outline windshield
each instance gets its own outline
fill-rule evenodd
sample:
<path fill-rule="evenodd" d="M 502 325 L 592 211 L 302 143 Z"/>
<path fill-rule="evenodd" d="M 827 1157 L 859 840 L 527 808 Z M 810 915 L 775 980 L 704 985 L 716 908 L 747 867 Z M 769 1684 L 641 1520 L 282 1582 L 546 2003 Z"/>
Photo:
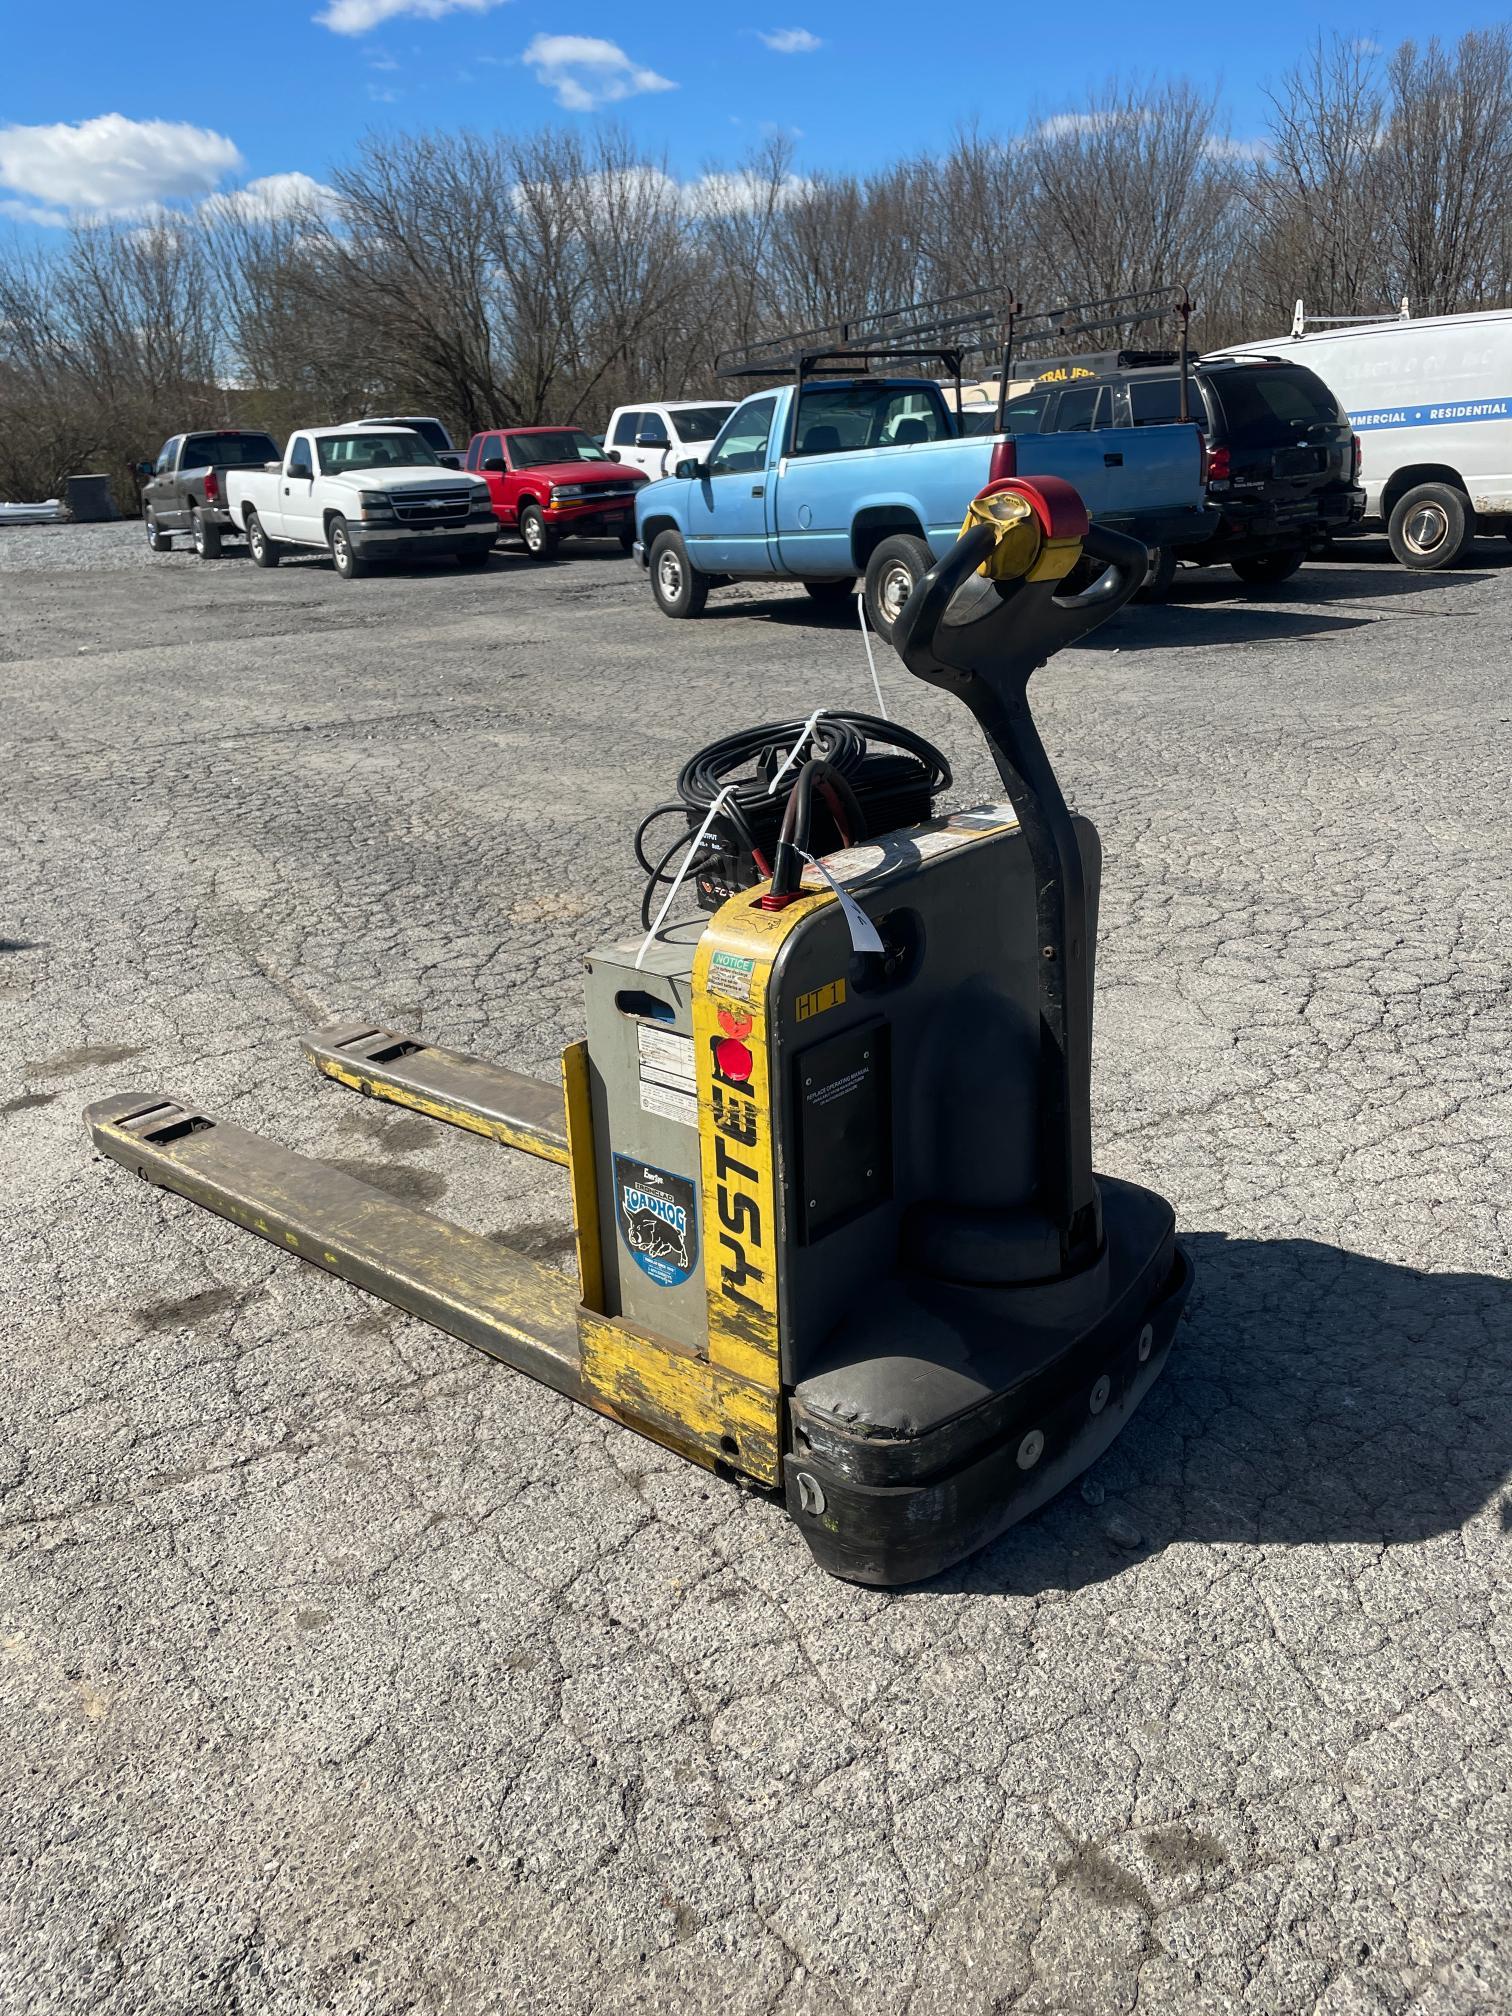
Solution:
<path fill-rule="evenodd" d="M 405 429 L 416 433 L 439 453 L 454 453 L 453 445 L 441 424 L 433 418 L 419 417 L 396 418 L 386 420 L 380 420 L 373 424 Z"/>
<path fill-rule="evenodd" d="M 1342 424 L 1342 415 L 1333 394 L 1313 372 L 1301 366 L 1263 364 L 1216 372 L 1207 381 L 1220 399 L 1231 437 L 1243 436 L 1244 440 L 1257 446 L 1285 445 L 1302 439 L 1313 426 Z"/>
<path fill-rule="evenodd" d="M 505 436 L 512 465 L 518 469 L 576 462 L 604 462 L 610 459 L 588 434 L 580 430 L 561 429 L 527 433 L 512 433 Z"/>
<path fill-rule="evenodd" d="M 670 417 L 680 439 L 684 442 L 701 442 L 713 439 L 734 407 L 727 404 L 672 411 Z"/>
<path fill-rule="evenodd" d="M 397 431 L 391 432 L 365 431 L 318 438 L 317 443 L 321 472 L 328 475 L 350 471 L 392 467 L 441 467 L 436 452 L 414 432 Z"/>
<path fill-rule="evenodd" d="M 185 471 L 211 468 L 255 467 L 280 460 L 278 450 L 271 437 L 258 433 L 223 432 L 198 434 L 186 437 L 180 466 Z"/>

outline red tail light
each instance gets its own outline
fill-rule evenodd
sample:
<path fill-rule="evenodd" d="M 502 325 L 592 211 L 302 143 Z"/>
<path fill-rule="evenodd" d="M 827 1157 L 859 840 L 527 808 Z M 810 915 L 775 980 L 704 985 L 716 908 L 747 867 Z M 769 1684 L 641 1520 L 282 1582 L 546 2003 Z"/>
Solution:
<path fill-rule="evenodd" d="M 1361 439 L 1357 434 L 1352 434 L 1352 480 L 1355 484 L 1359 483 L 1362 471 L 1363 451 Z"/>
<path fill-rule="evenodd" d="M 1015 477 L 1017 473 L 1016 442 L 1012 437 L 1004 437 L 995 441 L 990 461 L 988 484 Z"/>
<path fill-rule="evenodd" d="M 206 471 L 204 482 L 204 493 L 206 502 L 217 502 L 219 498 L 219 491 L 218 478 L 213 468 Z"/>
<path fill-rule="evenodd" d="M 1204 440 L 1205 458 L 1204 481 L 1208 483 L 1216 481 L 1227 482 L 1231 476 L 1231 459 L 1229 447 L 1223 445 L 1213 448 L 1208 448 Z"/>

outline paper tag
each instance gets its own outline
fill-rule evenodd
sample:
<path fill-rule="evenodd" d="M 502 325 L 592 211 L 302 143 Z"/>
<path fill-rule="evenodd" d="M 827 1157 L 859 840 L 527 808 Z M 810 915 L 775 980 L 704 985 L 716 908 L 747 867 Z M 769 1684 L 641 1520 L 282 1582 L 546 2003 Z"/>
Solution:
<path fill-rule="evenodd" d="M 697 1127 L 696 1082 L 692 1038 L 642 1023 L 637 1030 L 639 1057 L 639 1103 L 643 1110 L 691 1127 Z"/>
<path fill-rule="evenodd" d="M 884 954 L 884 945 L 872 921 L 850 895 L 837 882 L 823 861 L 799 850 L 803 859 L 815 867 L 839 902 L 847 922 L 853 950 L 858 953 L 873 953 L 880 956 Z"/>

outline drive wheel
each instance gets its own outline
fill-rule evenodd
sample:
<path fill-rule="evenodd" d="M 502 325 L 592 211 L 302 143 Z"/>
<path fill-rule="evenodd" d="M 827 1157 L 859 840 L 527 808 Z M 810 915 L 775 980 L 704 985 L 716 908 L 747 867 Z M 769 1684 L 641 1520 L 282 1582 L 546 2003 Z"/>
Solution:
<path fill-rule="evenodd" d="M 255 511 L 250 511 L 247 515 L 245 529 L 250 553 L 255 565 L 262 568 L 273 568 L 279 564 L 280 552 L 277 544 L 267 536 Z"/>
<path fill-rule="evenodd" d="M 203 512 L 195 509 L 191 515 L 191 527 L 195 553 L 203 560 L 213 560 L 221 557 L 222 547 L 222 532 L 219 523 L 208 520 Z"/>
<path fill-rule="evenodd" d="M 842 580 L 807 580 L 803 584 L 807 593 L 816 604 L 825 609 L 842 609 L 854 595 L 855 585 L 853 577 Z"/>
<path fill-rule="evenodd" d="M 556 557 L 559 540 L 559 533 L 547 524 L 538 505 L 528 502 L 520 511 L 519 522 L 520 535 L 527 551 L 535 560 L 550 561 Z"/>
<path fill-rule="evenodd" d="M 144 514 L 144 525 L 150 550 L 155 554 L 163 554 L 172 550 L 172 536 L 160 528 L 150 508 Z"/>
<path fill-rule="evenodd" d="M 685 618 L 697 616 L 704 608 L 708 592 L 708 580 L 691 566 L 683 540 L 677 532 L 669 530 L 661 533 L 653 544 L 650 557 L 650 572 L 653 594 L 661 610 L 670 617 Z"/>
<path fill-rule="evenodd" d="M 1149 550 L 1149 567 L 1143 584 L 1136 594 L 1136 599 L 1147 603 L 1158 604 L 1167 601 L 1176 576 L 1178 562 L 1174 549 L 1167 546 L 1150 546 Z"/>
<path fill-rule="evenodd" d="M 1305 548 L 1289 547 L 1279 551 L 1237 558 L 1230 562 L 1233 571 L 1246 585 L 1263 586 L 1276 585 L 1288 579 L 1300 569 L 1306 557 Z"/>
<path fill-rule="evenodd" d="M 1403 566 L 1415 571 L 1431 571 L 1455 565 L 1476 534 L 1466 495 L 1447 484 L 1429 483 L 1415 487 L 1399 498 L 1388 519 L 1388 538 L 1395 557 Z"/>
<path fill-rule="evenodd" d="M 345 517 L 338 515 L 332 518 L 328 530 L 328 541 L 333 562 L 338 575 L 345 580 L 360 578 L 368 571 L 367 564 L 353 546 Z"/>
<path fill-rule="evenodd" d="M 894 625 L 915 585 L 933 564 L 933 556 L 924 541 L 915 535 L 901 534 L 884 539 L 872 554 L 866 570 L 864 593 L 866 612 L 874 630 L 886 641 L 891 642 Z"/>

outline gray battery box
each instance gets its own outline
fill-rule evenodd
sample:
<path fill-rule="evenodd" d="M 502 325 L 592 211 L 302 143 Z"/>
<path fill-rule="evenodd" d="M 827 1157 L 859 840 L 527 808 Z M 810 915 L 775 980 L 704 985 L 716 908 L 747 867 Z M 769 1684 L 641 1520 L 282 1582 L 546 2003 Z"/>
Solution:
<path fill-rule="evenodd" d="M 692 1035 L 690 975 L 704 920 L 697 919 L 663 930 L 636 967 L 639 940 L 596 947 L 587 957 L 586 1013 L 598 1196 L 602 1234 L 605 1312 L 697 1350 L 707 1341 L 707 1301 L 704 1272 L 705 1226 L 701 1223 L 698 1112 Z"/>

